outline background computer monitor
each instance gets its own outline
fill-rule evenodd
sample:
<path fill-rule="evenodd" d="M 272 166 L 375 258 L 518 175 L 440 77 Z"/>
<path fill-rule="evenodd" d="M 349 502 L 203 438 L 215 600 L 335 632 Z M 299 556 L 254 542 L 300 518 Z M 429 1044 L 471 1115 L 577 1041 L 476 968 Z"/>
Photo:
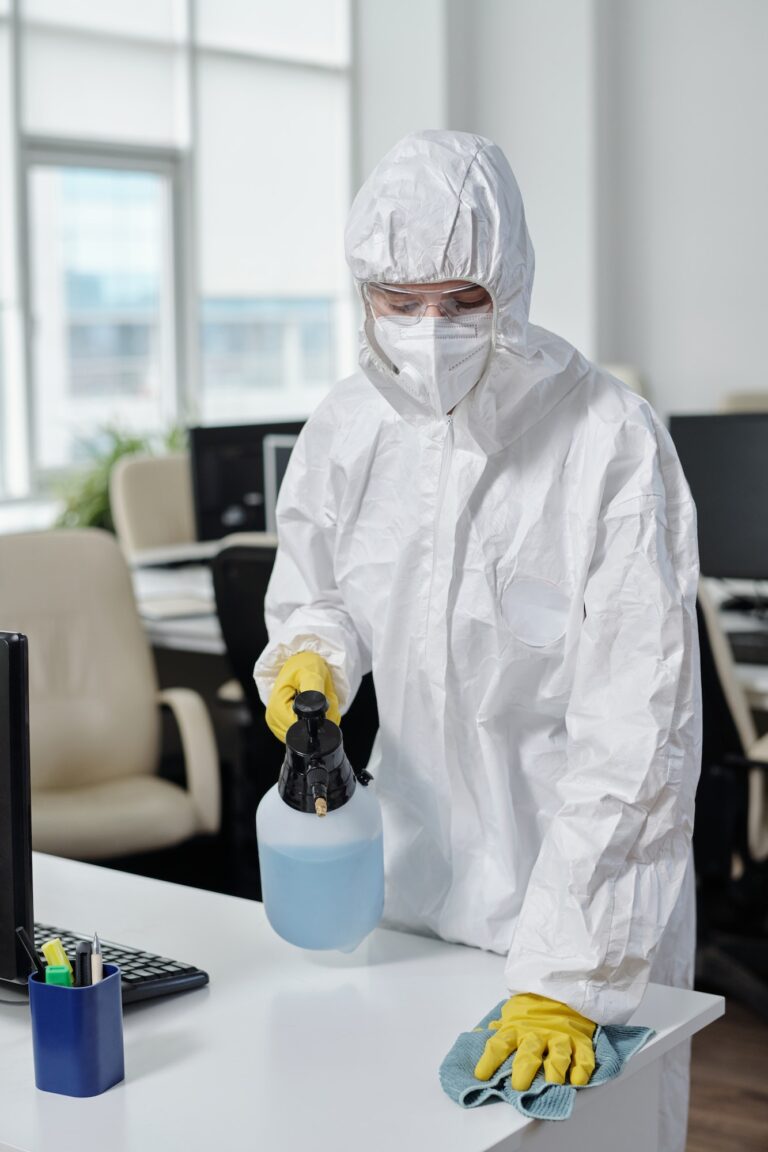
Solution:
<path fill-rule="evenodd" d="M 268 531 L 265 459 L 270 461 L 275 489 L 271 502 L 273 507 L 287 460 L 278 455 L 277 438 L 291 438 L 294 442 L 303 426 L 302 421 L 268 424 L 239 425 L 222 427 L 197 427 L 190 429 L 190 454 L 197 535 L 199 540 L 214 540 L 235 532 L 261 532 Z M 265 441 L 268 437 L 274 446 L 268 449 L 265 457 Z"/>
<path fill-rule="evenodd" d="M 670 430 L 697 508 L 701 571 L 706 576 L 722 578 L 768 579 L 768 413 L 678 416 L 670 418 Z"/>
<path fill-rule="evenodd" d="M 298 435 L 270 434 L 264 437 L 263 445 L 265 493 L 265 519 L 267 532 L 273 533 L 277 532 L 276 508 L 277 497 Z"/>

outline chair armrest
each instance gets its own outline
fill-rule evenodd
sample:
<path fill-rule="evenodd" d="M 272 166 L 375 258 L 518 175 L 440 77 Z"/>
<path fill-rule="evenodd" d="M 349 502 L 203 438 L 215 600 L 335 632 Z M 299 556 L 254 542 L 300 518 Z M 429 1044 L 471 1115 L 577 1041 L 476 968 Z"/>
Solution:
<path fill-rule="evenodd" d="M 723 758 L 723 766 L 749 772 L 756 769 L 768 772 L 768 761 L 760 759 L 753 759 L 746 757 L 733 754 L 726 754 Z"/>
<path fill-rule="evenodd" d="M 207 707 L 199 694 L 191 689 L 181 688 L 171 688 L 157 692 L 158 705 L 170 708 L 178 727 L 185 764 L 188 789 L 198 814 L 202 831 L 213 833 L 219 832 L 221 817 L 220 770 L 218 752 L 213 729 Z"/>

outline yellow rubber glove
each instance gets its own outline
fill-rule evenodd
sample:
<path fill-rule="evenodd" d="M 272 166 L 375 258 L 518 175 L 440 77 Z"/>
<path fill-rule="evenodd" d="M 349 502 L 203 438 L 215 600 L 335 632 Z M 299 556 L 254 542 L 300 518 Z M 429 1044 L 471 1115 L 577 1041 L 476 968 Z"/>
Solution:
<path fill-rule="evenodd" d="M 535 994 L 520 994 L 510 998 L 503 1006 L 500 1019 L 491 1021 L 488 1027 L 496 1032 L 488 1041 L 474 1072 L 475 1078 L 485 1081 L 493 1075 L 513 1051 L 517 1052 L 512 1065 L 511 1082 L 514 1089 L 521 1091 L 528 1089 L 543 1061 L 545 1081 L 564 1085 L 570 1067 L 570 1084 L 587 1085 L 595 1067 L 593 1040 L 596 1024 L 564 1004 Z"/>
<path fill-rule="evenodd" d="M 341 721 L 339 706 L 330 668 L 324 659 L 314 652 L 304 651 L 294 655 L 285 662 L 275 681 L 266 710 L 266 722 L 275 736 L 284 743 L 287 731 L 297 720 L 293 708 L 293 702 L 297 693 L 305 691 L 318 691 L 324 694 L 329 703 L 328 719 L 337 724 Z"/>

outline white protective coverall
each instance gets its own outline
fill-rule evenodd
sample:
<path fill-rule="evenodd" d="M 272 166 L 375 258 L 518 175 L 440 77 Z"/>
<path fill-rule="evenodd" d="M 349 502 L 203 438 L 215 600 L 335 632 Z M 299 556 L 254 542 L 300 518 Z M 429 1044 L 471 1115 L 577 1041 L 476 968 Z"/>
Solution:
<path fill-rule="evenodd" d="M 442 130 L 409 135 L 386 156 L 363 186 L 351 208 L 346 235 L 347 258 L 358 285 L 370 279 L 399 285 L 467 279 L 486 287 L 494 302 L 494 342 L 486 372 L 449 418 L 436 416 L 399 387 L 397 375 L 377 346 L 370 316 L 361 334 L 360 371 L 334 387 L 310 418 L 294 450 L 278 502 L 279 550 L 265 605 L 270 641 L 254 672 L 264 702 L 285 659 L 302 649 L 320 653 L 331 666 L 343 713 L 372 667 L 381 723 L 370 766 L 384 815 L 387 923 L 505 954 L 508 990 L 551 996 L 599 1023 L 624 1022 L 638 1006 L 648 979 L 690 987 L 695 925 L 690 848 L 700 749 L 700 713 L 695 602 L 698 575 L 695 512 L 671 439 L 647 403 L 588 362 L 570 344 L 528 322 L 534 263 L 519 190 L 502 151 L 484 137 Z M 687 1109 L 687 1054 L 677 1051 L 666 1069 L 661 1148 L 683 1152 Z"/>

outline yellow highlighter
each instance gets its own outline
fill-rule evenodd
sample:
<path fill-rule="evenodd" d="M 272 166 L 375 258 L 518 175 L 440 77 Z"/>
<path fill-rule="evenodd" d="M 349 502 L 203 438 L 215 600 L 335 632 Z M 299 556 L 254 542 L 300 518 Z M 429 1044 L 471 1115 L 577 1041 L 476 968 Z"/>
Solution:
<path fill-rule="evenodd" d="M 48 964 L 52 966 L 65 966 L 72 974 L 72 966 L 65 950 L 59 938 L 53 938 L 43 943 L 41 950 Z"/>

